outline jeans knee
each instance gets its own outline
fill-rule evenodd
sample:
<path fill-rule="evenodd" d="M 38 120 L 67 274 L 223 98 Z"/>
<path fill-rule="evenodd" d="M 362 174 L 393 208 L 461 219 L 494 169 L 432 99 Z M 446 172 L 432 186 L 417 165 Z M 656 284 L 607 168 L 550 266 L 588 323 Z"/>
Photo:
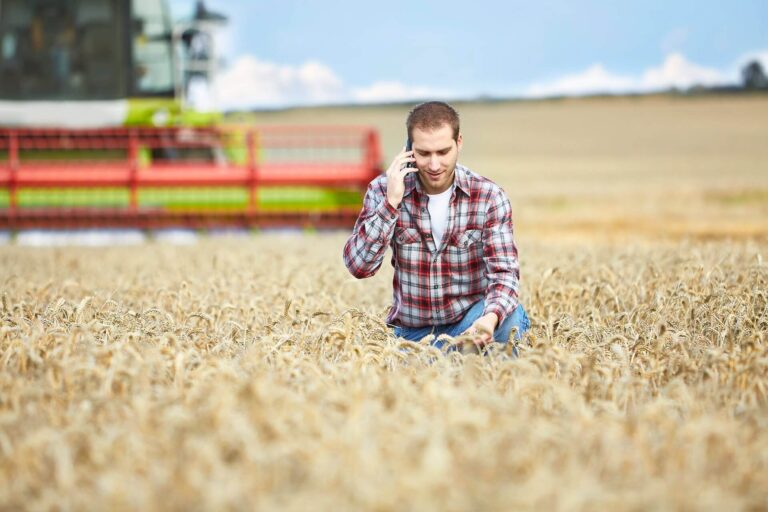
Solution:
<path fill-rule="evenodd" d="M 512 314 L 507 317 L 495 334 L 494 339 L 500 342 L 508 342 L 513 329 L 515 331 L 514 338 L 517 342 L 521 339 L 523 334 L 530 328 L 530 321 L 525 310 L 521 304 L 519 304 Z"/>

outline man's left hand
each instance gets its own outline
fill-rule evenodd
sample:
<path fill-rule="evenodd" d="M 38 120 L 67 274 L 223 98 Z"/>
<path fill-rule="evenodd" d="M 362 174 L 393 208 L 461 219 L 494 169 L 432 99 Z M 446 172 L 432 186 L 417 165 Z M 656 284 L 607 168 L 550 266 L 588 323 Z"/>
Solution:
<path fill-rule="evenodd" d="M 462 334 L 473 336 L 473 342 L 478 346 L 482 347 L 489 343 L 493 340 L 493 333 L 495 330 L 498 323 L 498 318 L 495 313 L 489 313 L 479 318 Z"/>

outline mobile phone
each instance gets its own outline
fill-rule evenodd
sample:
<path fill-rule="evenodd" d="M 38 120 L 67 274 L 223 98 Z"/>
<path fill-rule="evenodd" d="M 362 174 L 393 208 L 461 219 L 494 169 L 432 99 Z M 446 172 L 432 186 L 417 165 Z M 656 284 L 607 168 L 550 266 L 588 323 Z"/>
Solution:
<path fill-rule="evenodd" d="M 406 141 L 405 152 L 412 151 L 412 141 L 410 137 L 407 137 Z M 416 167 L 414 162 L 408 162 L 406 165 L 407 168 L 414 168 Z"/>

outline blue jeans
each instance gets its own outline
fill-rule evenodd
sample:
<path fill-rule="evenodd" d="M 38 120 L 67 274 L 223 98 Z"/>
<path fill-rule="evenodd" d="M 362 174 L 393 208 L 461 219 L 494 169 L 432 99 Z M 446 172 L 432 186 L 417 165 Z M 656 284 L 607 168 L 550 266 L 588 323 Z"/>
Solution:
<path fill-rule="evenodd" d="M 452 337 L 457 337 L 469 328 L 482 314 L 484 307 L 484 300 L 481 299 L 471 307 L 462 319 L 456 323 L 436 326 L 416 327 L 405 327 L 395 326 L 394 331 L 395 336 L 404 338 L 413 341 L 418 341 L 429 334 L 433 334 L 437 337 L 442 334 L 446 334 Z M 507 316 L 502 323 L 494 332 L 494 341 L 504 344 L 508 341 L 513 328 L 518 328 L 514 338 L 520 340 L 523 333 L 530 328 L 530 321 L 522 305 L 518 305 L 511 315 Z M 446 340 L 433 340 L 432 345 L 441 349 Z"/>

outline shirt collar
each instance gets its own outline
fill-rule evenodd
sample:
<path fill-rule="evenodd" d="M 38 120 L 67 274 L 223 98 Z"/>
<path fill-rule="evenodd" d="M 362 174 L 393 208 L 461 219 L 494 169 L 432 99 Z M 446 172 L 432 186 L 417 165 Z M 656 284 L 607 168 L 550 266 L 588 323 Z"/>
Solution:
<path fill-rule="evenodd" d="M 455 168 L 454 183 L 457 189 L 463 191 L 468 196 L 470 196 L 470 187 L 469 170 L 458 163 Z M 421 184 L 417 176 L 417 172 L 414 172 L 407 175 L 404 180 L 404 197 L 407 196 L 415 189 L 421 194 L 425 193 Z"/>

